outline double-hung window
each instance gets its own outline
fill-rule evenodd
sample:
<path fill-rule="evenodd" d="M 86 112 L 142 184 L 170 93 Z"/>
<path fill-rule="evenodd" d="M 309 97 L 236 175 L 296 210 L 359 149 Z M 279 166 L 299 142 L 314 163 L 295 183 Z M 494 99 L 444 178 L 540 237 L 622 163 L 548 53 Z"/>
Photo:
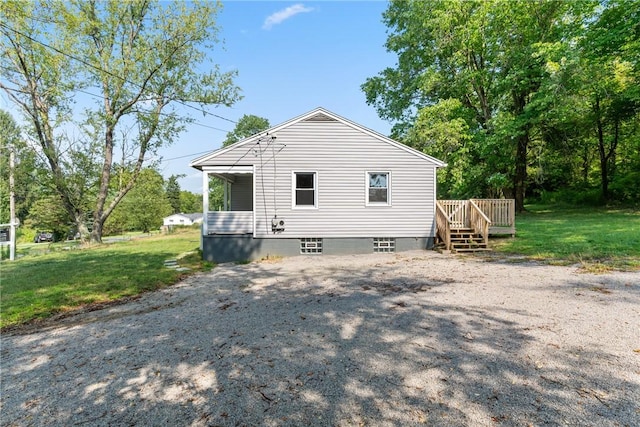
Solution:
<path fill-rule="evenodd" d="M 293 208 L 317 208 L 317 172 L 293 172 Z"/>
<path fill-rule="evenodd" d="M 390 191 L 390 172 L 367 172 L 366 177 L 367 188 L 366 201 L 366 205 L 381 205 L 386 206 L 391 204 Z"/>

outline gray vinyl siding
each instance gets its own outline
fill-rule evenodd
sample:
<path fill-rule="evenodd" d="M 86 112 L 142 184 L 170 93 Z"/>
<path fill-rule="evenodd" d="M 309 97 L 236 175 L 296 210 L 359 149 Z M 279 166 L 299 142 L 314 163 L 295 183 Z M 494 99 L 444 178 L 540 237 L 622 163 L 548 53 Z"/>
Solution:
<path fill-rule="evenodd" d="M 326 237 L 434 237 L 435 182 L 434 163 L 338 121 L 327 122 L 301 121 L 276 132 L 277 139 L 271 146 L 262 141 L 259 147 L 253 142 L 236 147 L 209 160 L 209 165 L 253 165 L 255 169 L 255 236 L 279 238 Z M 317 172 L 318 209 L 292 209 L 292 172 Z M 365 172 L 390 172 L 390 188 L 391 206 L 366 206 L 367 189 Z M 285 221 L 285 230 L 277 234 L 271 233 L 271 220 L 276 215 Z"/>
<path fill-rule="evenodd" d="M 235 180 L 231 186 L 231 211 L 253 211 L 253 176 L 249 174 L 240 174 L 235 176 Z"/>

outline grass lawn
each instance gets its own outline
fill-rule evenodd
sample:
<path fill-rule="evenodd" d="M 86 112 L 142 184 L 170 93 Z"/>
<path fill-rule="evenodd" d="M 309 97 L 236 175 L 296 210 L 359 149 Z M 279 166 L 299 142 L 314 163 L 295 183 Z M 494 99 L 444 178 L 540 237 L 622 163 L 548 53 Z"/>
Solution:
<path fill-rule="evenodd" d="M 163 266 L 166 259 L 178 259 L 179 265 L 191 268 L 191 272 L 211 268 L 211 264 L 203 263 L 198 252 L 200 231 L 196 229 L 185 229 L 169 235 L 157 235 L 83 248 L 64 242 L 47 245 L 39 244 L 36 251 L 31 245 L 22 252 L 19 245 L 18 255 L 27 253 L 14 262 L 4 260 L 0 266 L 0 281 L 1 309 L 0 328 L 11 326 L 73 309 L 86 304 L 108 302 L 174 284 L 186 274 Z"/>
<path fill-rule="evenodd" d="M 527 212 L 516 216 L 516 238 L 503 238 L 491 239 L 491 245 L 495 252 L 506 254 L 517 254 L 528 258 L 556 264 L 567 264 L 580 263 L 586 270 L 594 272 L 613 269 L 628 270 L 640 270 L 640 211 L 628 209 L 559 207 L 542 205 L 527 205 Z"/>
<path fill-rule="evenodd" d="M 174 284 L 187 274 L 163 266 L 166 259 L 179 259 L 179 265 L 191 268 L 191 272 L 209 269 L 213 266 L 202 262 L 198 252 L 200 233 L 199 229 L 185 229 L 170 235 L 156 235 L 142 238 L 120 239 L 108 244 L 81 248 L 70 242 L 48 244 L 27 244 L 19 246 L 18 254 L 23 256 L 14 262 L 4 261 L 0 264 L 0 327 L 5 328 L 78 308 L 86 304 L 103 303 L 135 295 Z M 564 208 L 529 204 L 527 212 L 518 216 L 516 221 L 517 233 L 516 238 L 491 238 L 494 254 L 512 255 L 557 264 L 580 263 L 585 270 L 595 272 L 613 269 L 640 270 L 640 212 L 631 210 L 583 208 Z"/>

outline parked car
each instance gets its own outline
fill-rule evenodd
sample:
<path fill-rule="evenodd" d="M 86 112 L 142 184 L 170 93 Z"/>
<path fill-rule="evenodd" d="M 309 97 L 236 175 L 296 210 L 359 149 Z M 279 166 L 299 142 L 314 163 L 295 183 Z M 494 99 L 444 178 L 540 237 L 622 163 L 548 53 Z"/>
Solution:
<path fill-rule="evenodd" d="M 53 242 L 53 234 L 49 232 L 37 232 L 36 235 L 34 239 L 34 243 L 49 242 Z"/>

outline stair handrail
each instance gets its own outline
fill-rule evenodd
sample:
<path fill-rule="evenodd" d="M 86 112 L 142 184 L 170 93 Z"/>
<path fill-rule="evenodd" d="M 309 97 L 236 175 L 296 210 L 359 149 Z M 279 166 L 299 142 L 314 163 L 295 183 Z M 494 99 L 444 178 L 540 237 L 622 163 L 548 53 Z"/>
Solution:
<path fill-rule="evenodd" d="M 451 222 L 443 208 L 439 202 L 436 202 L 436 223 L 437 231 L 440 237 L 444 241 L 445 245 L 445 250 L 451 250 Z"/>
<path fill-rule="evenodd" d="M 471 228 L 473 228 L 474 232 L 480 234 L 483 238 L 483 242 L 488 246 L 489 228 L 491 224 L 491 220 L 487 216 L 478 206 L 472 199 L 469 202 L 470 209 L 469 210 L 469 219 Z"/>

